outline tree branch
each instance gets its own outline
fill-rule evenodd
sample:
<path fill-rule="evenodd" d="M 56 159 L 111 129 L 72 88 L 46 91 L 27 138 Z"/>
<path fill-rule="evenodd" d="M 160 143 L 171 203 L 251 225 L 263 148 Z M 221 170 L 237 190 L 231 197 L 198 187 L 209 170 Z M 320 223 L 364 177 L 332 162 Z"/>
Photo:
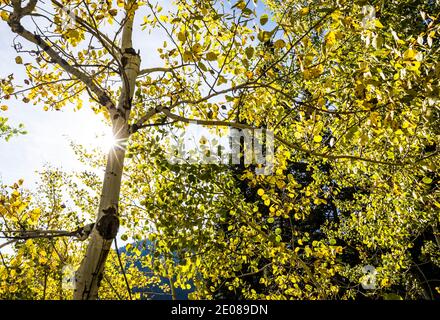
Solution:
<path fill-rule="evenodd" d="M 108 94 L 93 81 L 91 77 L 82 71 L 72 66 L 63 58 L 39 35 L 32 33 L 23 27 L 21 20 L 24 16 L 28 15 L 34 10 L 38 0 L 30 0 L 24 9 L 20 6 L 21 0 L 12 0 L 13 7 L 14 9 L 8 20 L 8 24 L 13 32 L 39 47 L 57 64 L 68 73 L 82 81 L 93 93 L 97 95 L 100 104 L 106 107 L 112 116 L 117 112 L 114 104 Z"/>
<path fill-rule="evenodd" d="M 118 48 L 111 39 L 110 39 L 104 34 L 97 29 L 90 25 L 84 20 L 73 12 L 66 10 L 67 14 L 73 15 L 76 21 L 83 27 L 93 35 L 94 35 L 116 60 L 121 60 L 122 55 Z M 53 4 L 62 9 L 65 10 L 65 6 L 57 1 L 55 0 L 50 0 Z"/>
<path fill-rule="evenodd" d="M 118 259 L 119 265 L 123 274 L 127 290 L 130 300 L 132 300 L 131 288 L 130 287 L 126 274 L 124 266 L 123 266 L 120 254 L 117 243 L 117 239 L 115 237 L 114 241 L 115 245 L 115 249 Z"/>
<path fill-rule="evenodd" d="M 156 114 L 160 113 L 165 109 L 171 110 L 180 105 L 185 104 L 191 104 L 195 105 L 208 100 L 214 97 L 233 91 L 246 88 L 255 82 L 246 82 L 242 84 L 234 87 L 229 88 L 210 94 L 209 94 L 196 100 L 180 100 L 175 102 L 171 107 L 159 106 L 155 108 L 150 108 L 145 115 L 138 120 L 132 125 L 132 129 L 139 128 L 147 121 Z"/>
<path fill-rule="evenodd" d="M 171 72 L 180 68 L 187 66 L 191 66 L 191 64 L 183 64 L 173 67 L 168 67 L 170 68 L 165 67 L 161 67 L 147 68 L 140 71 L 138 77 L 139 77 L 150 74 L 150 73 L 159 72 L 165 72 L 163 73 Z"/>
<path fill-rule="evenodd" d="M 310 155 L 331 160 L 343 159 L 360 161 L 384 165 L 393 166 L 402 166 L 414 164 L 414 162 L 391 162 L 373 159 L 365 158 L 357 156 L 349 155 L 334 155 L 326 153 L 321 153 L 306 149 L 294 143 L 288 141 L 278 135 L 274 135 L 274 138 L 283 144 L 289 147 L 298 151 L 303 152 Z M 179 121 L 192 124 L 211 126 L 220 126 L 231 127 L 239 129 L 245 129 L 254 130 L 259 129 L 252 126 L 240 123 L 231 122 L 218 120 L 207 120 L 191 119 L 171 113 L 170 108 L 162 108 L 161 111 L 170 118 Z M 415 161 L 418 162 L 420 159 Z"/>
<path fill-rule="evenodd" d="M 0 236 L 0 238 L 9 239 L 13 239 L 0 247 L 1 248 L 9 244 L 19 240 L 23 240 L 39 238 L 45 238 L 49 239 L 57 237 L 76 237 L 82 241 L 88 237 L 94 226 L 94 223 L 81 227 L 74 231 L 54 230 L 22 230 L 0 231 L 5 236 Z M 13 235 L 7 235 L 11 233 Z"/>

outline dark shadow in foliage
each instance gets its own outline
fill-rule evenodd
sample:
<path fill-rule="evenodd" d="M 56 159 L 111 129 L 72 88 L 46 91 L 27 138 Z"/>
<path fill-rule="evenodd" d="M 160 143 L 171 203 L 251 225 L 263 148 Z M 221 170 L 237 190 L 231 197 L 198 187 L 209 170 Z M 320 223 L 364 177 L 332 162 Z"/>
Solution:
<path fill-rule="evenodd" d="M 173 295 L 169 292 L 164 292 L 161 286 L 167 285 L 171 287 L 170 279 L 164 277 L 160 277 L 160 283 L 147 286 L 143 287 L 132 287 L 132 293 L 141 293 L 141 300 L 173 300 Z M 149 255 L 154 255 L 154 243 L 148 240 L 143 240 L 136 243 L 131 244 L 141 250 L 141 254 L 136 262 L 134 262 L 134 266 L 137 267 L 147 278 L 153 274 L 150 268 L 142 266 L 142 257 Z M 194 291 L 194 285 L 190 281 L 191 289 L 187 290 L 184 290 L 180 288 L 174 288 L 175 300 L 188 300 L 188 295 Z M 120 247 L 119 251 L 128 255 L 129 256 L 133 256 L 132 252 L 127 252 L 125 246 L 121 248 Z M 175 255 L 175 261 L 177 265 L 180 259 Z M 127 262 L 126 268 L 130 267 L 130 262 Z M 154 258 L 160 259 L 160 256 Z"/>

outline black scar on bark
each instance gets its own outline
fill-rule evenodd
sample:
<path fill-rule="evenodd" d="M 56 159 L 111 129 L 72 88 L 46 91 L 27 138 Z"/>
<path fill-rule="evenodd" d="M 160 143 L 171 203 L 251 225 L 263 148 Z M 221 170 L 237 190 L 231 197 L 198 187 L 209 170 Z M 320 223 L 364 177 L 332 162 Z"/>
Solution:
<path fill-rule="evenodd" d="M 134 133 L 138 131 L 139 130 L 139 126 L 135 123 L 133 123 L 131 127 L 131 133 Z"/>
<path fill-rule="evenodd" d="M 137 54 L 134 48 L 126 48 L 124 51 L 125 54 L 132 55 L 137 55 Z M 122 65 L 125 67 L 128 62 L 128 58 L 124 56 L 123 56 L 121 60 Z"/>
<path fill-rule="evenodd" d="M 112 206 L 106 209 L 103 209 L 104 216 L 105 215 L 117 215 L 117 208 Z"/>
<path fill-rule="evenodd" d="M 119 220 L 117 216 L 117 209 L 114 207 L 110 207 L 108 208 L 103 210 L 104 215 L 101 218 L 98 223 L 96 227 L 97 230 L 103 239 L 107 240 L 111 240 L 115 238 L 117 234 L 119 227 Z"/>
<path fill-rule="evenodd" d="M 126 48 L 125 51 L 125 53 L 133 55 L 137 55 L 136 50 L 133 48 Z"/>
<path fill-rule="evenodd" d="M 106 95 L 102 94 L 101 96 L 100 94 L 99 101 L 102 104 L 100 105 L 106 106 L 107 106 L 107 105 L 110 101 L 110 100 Z"/>
<path fill-rule="evenodd" d="M 123 67 L 125 67 L 126 66 L 128 62 L 128 58 L 126 57 L 122 57 L 121 62 Z"/>
<path fill-rule="evenodd" d="M 24 27 L 19 23 L 17 23 L 15 31 L 20 34 L 24 32 Z"/>

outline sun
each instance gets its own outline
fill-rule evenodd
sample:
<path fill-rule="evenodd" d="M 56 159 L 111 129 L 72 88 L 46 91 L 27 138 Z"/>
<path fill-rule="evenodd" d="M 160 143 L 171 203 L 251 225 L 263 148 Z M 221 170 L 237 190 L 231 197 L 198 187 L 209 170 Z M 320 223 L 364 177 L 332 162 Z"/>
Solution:
<path fill-rule="evenodd" d="M 118 132 L 114 132 L 112 126 L 107 123 L 96 118 L 96 115 L 85 115 L 81 117 L 81 130 L 76 129 L 74 137 L 75 142 L 89 150 L 95 150 L 107 154 L 111 151 L 121 150 L 125 150 L 127 144 L 127 140 L 117 139 Z"/>
<path fill-rule="evenodd" d="M 100 149 L 104 152 L 108 152 L 113 149 L 118 145 L 118 142 L 116 138 L 114 137 L 113 132 L 109 131 L 111 132 L 105 132 L 99 139 L 102 140 L 97 143 Z"/>
<path fill-rule="evenodd" d="M 114 135 L 110 127 L 104 126 L 98 125 L 100 126 L 95 125 L 95 126 L 84 127 L 79 137 L 75 140 L 80 144 L 89 149 L 98 150 L 103 153 L 107 153 L 114 149 L 118 145 L 117 140 Z"/>
<path fill-rule="evenodd" d="M 104 130 L 102 134 L 98 135 L 95 142 L 96 147 L 102 151 L 103 152 L 107 153 L 111 151 L 116 151 L 117 149 L 121 150 L 125 150 L 127 142 L 127 140 L 125 139 L 117 139 L 114 134 L 112 130 L 110 128 L 106 128 L 106 130 Z"/>

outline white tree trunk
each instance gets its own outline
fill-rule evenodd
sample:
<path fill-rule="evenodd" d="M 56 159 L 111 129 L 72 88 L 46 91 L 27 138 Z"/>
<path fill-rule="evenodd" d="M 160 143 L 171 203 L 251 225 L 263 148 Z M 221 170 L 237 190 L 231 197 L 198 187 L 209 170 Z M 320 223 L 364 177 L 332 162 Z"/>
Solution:
<path fill-rule="evenodd" d="M 125 150 L 116 147 L 109 151 L 98 213 L 94 229 L 91 234 L 86 254 L 76 275 L 76 284 L 74 294 L 74 299 L 97 299 L 98 289 L 105 262 L 113 240 L 117 233 L 119 226 L 119 220 L 118 205 Z"/>
<path fill-rule="evenodd" d="M 130 135 L 128 121 L 131 108 L 131 102 L 133 97 L 140 66 L 140 57 L 132 47 L 132 35 L 134 12 L 131 14 L 127 14 L 122 37 L 122 47 L 121 45 L 122 57 L 121 62 L 123 66 L 125 75 L 121 75 L 123 82 L 122 88 L 117 108 L 117 114 L 112 118 L 113 126 L 113 133 L 117 144 L 109 151 L 100 202 L 95 225 L 91 233 L 87 250 L 75 277 L 75 288 L 73 298 L 77 300 L 94 299 L 98 298 L 98 291 L 107 256 L 111 247 L 112 242 L 116 236 L 119 226 L 119 214 L 118 207 L 121 182 L 124 164 L 125 152 L 125 147 Z"/>

